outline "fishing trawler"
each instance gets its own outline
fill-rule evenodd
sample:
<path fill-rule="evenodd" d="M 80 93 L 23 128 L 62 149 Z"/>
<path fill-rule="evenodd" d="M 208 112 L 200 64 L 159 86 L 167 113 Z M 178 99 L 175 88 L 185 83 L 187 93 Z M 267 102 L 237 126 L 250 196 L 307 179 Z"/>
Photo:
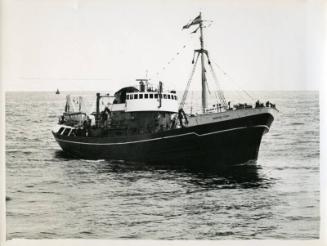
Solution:
<path fill-rule="evenodd" d="M 204 49 L 203 34 L 203 22 L 201 13 L 182 29 L 187 29 L 195 25 L 200 32 L 200 49 L 194 50 L 193 67 L 192 74 L 181 99 L 179 99 L 175 90 L 164 90 L 163 83 L 159 81 L 157 86 L 151 85 L 148 79 L 137 79 L 138 86 L 131 86 L 122 88 L 113 95 L 96 93 L 96 111 L 88 115 L 83 108 L 83 98 L 78 96 L 75 110 L 73 100 L 68 94 L 64 114 L 60 116 L 59 123 L 52 132 L 54 137 L 64 152 L 80 158 L 93 159 L 103 159 L 164 164 L 199 166 L 214 166 L 235 164 L 257 159 L 260 145 L 263 134 L 268 132 L 274 118 L 275 105 L 269 102 L 264 104 L 257 101 L 254 105 L 246 104 L 233 104 L 227 102 L 222 91 L 217 91 L 217 104 L 210 108 L 207 101 L 207 92 L 206 63 L 212 69 L 208 51 Z M 184 107 L 192 77 L 199 59 L 201 61 L 202 111 L 196 114 L 185 113 Z M 110 100 L 105 105 L 104 100 Z"/>

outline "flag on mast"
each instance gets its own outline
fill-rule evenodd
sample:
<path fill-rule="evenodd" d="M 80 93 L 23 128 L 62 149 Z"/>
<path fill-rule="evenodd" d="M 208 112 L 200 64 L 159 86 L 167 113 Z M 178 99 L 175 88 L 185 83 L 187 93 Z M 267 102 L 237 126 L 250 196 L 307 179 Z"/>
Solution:
<path fill-rule="evenodd" d="M 202 20 L 201 19 L 201 15 L 198 16 L 188 24 L 184 26 L 183 25 L 183 29 L 187 29 L 193 25 L 200 24 Z"/>

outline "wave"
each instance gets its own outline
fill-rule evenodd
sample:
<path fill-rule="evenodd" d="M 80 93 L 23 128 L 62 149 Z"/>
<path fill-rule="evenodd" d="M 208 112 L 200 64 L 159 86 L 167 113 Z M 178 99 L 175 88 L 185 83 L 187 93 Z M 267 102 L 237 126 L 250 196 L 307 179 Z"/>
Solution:
<path fill-rule="evenodd" d="M 84 159 L 80 159 L 81 161 L 89 163 L 99 163 L 107 161 L 104 159 L 90 160 Z"/>
<path fill-rule="evenodd" d="M 284 170 L 319 170 L 319 166 L 284 166 L 282 167 L 276 167 L 275 170 L 283 171 Z"/>
<path fill-rule="evenodd" d="M 304 125 L 304 123 L 300 122 L 294 122 L 289 125 Z"/>
<path fill-rule="evenodd" d="M 40 234 L 47 235 L 54 235 L 54 236 L 58 234 L 51 232 L 47 232 L 41 231 Z"/>
<path fill-rule="evenodd" d="M 90 235 L 95 233 L 88 231 L 83 231 L 79 233 L 81 234 L 85 234 Z"/>

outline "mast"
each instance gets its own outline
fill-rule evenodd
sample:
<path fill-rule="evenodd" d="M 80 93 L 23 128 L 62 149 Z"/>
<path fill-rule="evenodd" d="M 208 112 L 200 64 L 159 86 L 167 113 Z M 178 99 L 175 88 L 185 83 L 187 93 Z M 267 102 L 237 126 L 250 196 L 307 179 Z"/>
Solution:
<path fill-rule="evenodd" d="M 206 77 L 204 63 L 204 55 L 205 51 L 204 49 L 203 30 L 202 20 L 201 11 L 199 15 L 200 19 L 199 23 L 200 33 L 200 42 L 201 48 L 199 51 L 199 52 L 201 55 L 201 72 L 202 90 L 202 113 L 205 113 L 205 108 L 207 108 L 207 99 L 206 94 L 207 90 L 206 85 Z"/>
<path fill-rule="evenodd" d="M 95 121 L 96 127 L 99 127 L 100 113 L 100 100 L 101 96 L 100 98 L 100 93 L 96 93 L 96 112 Z"/>
<path fill-rule="evenodd" d="M 204 49 L 203 30 L 203 23 L 202 16 L 201 11 L 198 16 L 189 23 L 188 24 L 183 26 L 183 29 L 187 29 L 194 25 L 198 25 L 198 27 L 191 33 L 196 33 L 199 28 L 200 30 L 200 49 L 198 49 L 194 50 L 194 54 L 192 64 L 194 63 L 194 57 L 197 52 L 197 56 L 196 60 L 201 56 L 201 77 L 202 97 L 202 113 L 205 113 L 205 109 L 207 108 L 207 83 L 205 66 L 204 61 L 205 57 L 204 56 L 206 55 L 208 59 L 208 63 L 210 64 L 209 56 L 208 55 L 208 51 Z M 195 64 L 192 71 L 191 78 L 190 78 L 186 89 L 183 96 L 183 101 L 182 99 L 181 105 L 184 105 L 185 100 L 187 95 L 187 91 L 189 86 L 189 84 L 193 76 L 195 67 L 196 66 L 196 61 L 195 63 Z"/>

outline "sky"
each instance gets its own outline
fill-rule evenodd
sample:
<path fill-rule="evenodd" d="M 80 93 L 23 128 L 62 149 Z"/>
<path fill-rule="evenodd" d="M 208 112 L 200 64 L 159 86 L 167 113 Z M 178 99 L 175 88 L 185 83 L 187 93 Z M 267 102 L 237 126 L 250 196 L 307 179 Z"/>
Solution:
<path fill-rule="evenodd" d="M 221 87 L 227 90 L 239 89 L 250 90 L 318 90 L 323 82 L 323 73 L 325 41 L 325 17 L 326 7 L 323 0 L 167 0 L 137 0 L 3 0 L 1 20 L 1 81 L 4 90 L 51 91 L 58 89 L 65 91 L 113 91 L 122 87 L 136 84 L 135 79 L 148 77 L 153 85 L 162 80 L 166 88 L 181 90 L 185 88 L 192 69 L 193 50 L 199 48 L 199 35 L 190 33 L 196 28 L 182 30 L 182 26 L 186 24 L 201 12 L 205 21 L 204 40 Z M 200 89 L 200 75 L 198 67 L 192 81 L 191 89 Z M 209 88 L 215 88 L 209 67 L 207 69 Z"/>

